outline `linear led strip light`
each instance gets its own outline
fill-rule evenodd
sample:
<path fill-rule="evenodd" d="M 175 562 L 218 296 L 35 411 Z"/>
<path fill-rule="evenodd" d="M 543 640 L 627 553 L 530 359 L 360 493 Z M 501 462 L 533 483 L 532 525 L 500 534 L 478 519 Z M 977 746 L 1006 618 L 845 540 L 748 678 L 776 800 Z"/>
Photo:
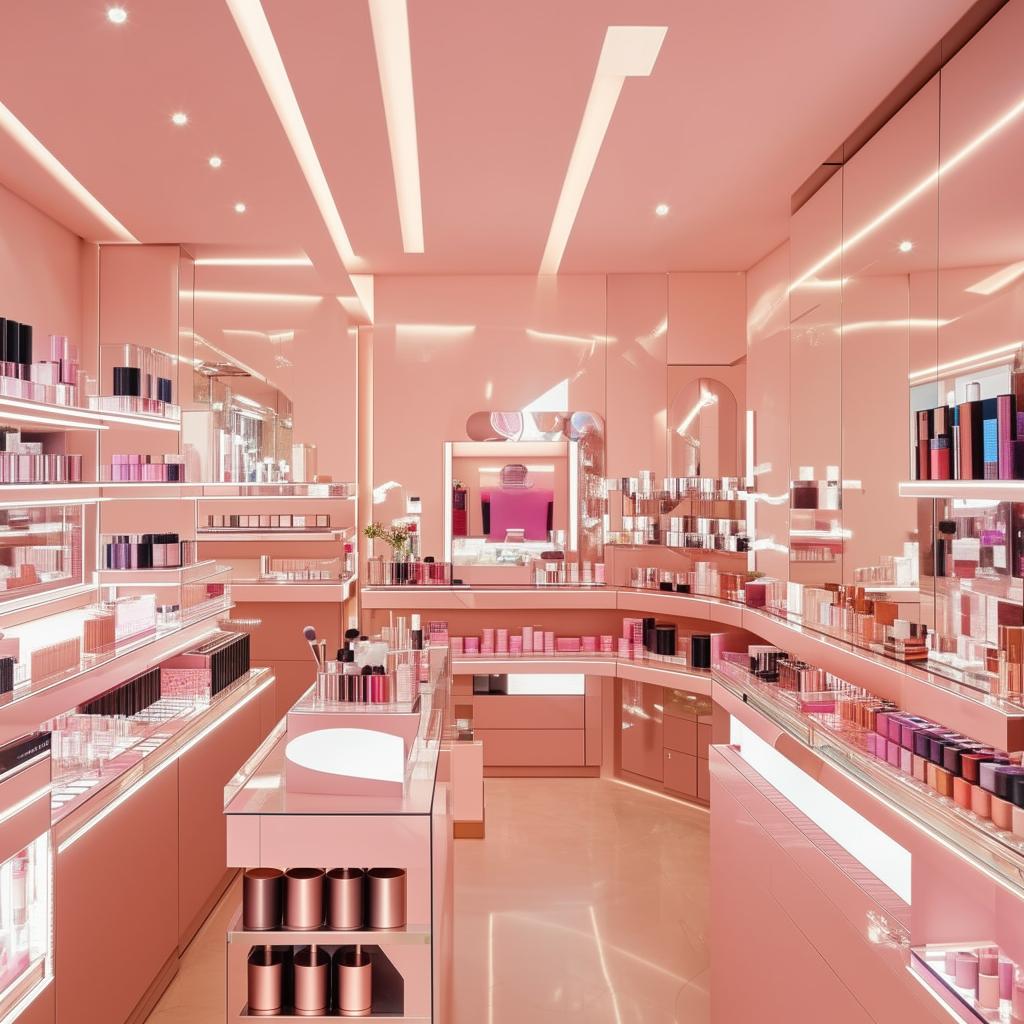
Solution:
<path fill-rule="evenodd" d="M 541 274 L 557 273 L 585 192 L 626 77 L 648 77 L 652 72 L 668 27 L 638 26 L 611 26 L 607 30 L 592 85 L 551 225 L 540 267 Z"/>

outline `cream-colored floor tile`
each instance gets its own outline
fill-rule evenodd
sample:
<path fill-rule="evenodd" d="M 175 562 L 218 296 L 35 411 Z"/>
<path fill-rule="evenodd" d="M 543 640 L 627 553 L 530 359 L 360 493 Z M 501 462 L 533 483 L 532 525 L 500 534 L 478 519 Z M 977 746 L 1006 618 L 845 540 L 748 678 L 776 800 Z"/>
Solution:
<path fill-rule="evenodd" d="M 708 878 L 708 814 L 604 779 L 524 780 L 487 780 L 487 839 L 458 841 L 456 849 L 455 1024 L 705 1024 L 709 1021 Z M 237 882 L 185 953 L 179 973 L 149 1019 L 148 1024 L 223 1024 L 225 1013 L 224 982 L 225 930 L 240 897 Z"/>

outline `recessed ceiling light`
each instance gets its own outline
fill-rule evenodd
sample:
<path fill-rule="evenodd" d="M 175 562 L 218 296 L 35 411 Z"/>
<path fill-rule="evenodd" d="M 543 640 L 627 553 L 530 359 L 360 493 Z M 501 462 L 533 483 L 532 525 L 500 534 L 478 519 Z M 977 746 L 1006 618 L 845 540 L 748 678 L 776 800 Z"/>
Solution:
<path fill-rule="evenodd" d="M 213 168 L 220 168 L 222 165 L 222 159 L 218 156 L 214 155 L 209 158 L 209 165 Z"/>
<path fill-rule="evenodd" d="M 659 203 L 655 208 L 656 215 L 663 217 L 669 213 L 670 208 L 668 204 L 664 203 Z"/>
<path fill-rule="evenodd" d="M 112 6 L 107 9 L 106 16 L 111 23 L 120 25 L 126 23 L 128 16 L 128 12 L 124 7 L 118 6 Z"/>
<path fill-rule="evenodd" d="M 910 252 L 913 248 L 913 241 L 905 240 L 900 242 L 898 247 L 900 252 L 905 253 Z"/>
<path fill-rule="evenodd" d="M 241 202 L 234 203 L 234 211 L 239 214 L 245 213 L 247 208 L 245 203 Z"/>
<path fill-rule="evenodd" d="M 172 114 L 171 119 L 172 123 L 177 126 L 184 126 L 188 124 L 188 114 L 179 111 Z"/>

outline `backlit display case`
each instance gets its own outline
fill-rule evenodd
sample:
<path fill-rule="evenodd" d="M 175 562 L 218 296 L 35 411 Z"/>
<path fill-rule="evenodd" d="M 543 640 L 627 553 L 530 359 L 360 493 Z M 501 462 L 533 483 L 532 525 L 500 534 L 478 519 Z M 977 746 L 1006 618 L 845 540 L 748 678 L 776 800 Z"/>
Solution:
<path fill-rule="evenodd" d="M 0 610 L 16 600 L 83 584 L 83 526 L 86 508 L 81 504 L 48 505 L 0 507 Z"/>

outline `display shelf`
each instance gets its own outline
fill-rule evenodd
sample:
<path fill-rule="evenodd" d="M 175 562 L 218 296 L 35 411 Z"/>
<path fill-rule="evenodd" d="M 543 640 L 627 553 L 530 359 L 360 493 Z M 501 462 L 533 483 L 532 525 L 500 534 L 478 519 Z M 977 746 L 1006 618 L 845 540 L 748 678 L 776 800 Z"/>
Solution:
<path fill-rule="evenodd" d="M 211 543 L 235 543 L 250 542 L 273 543 L 330 542 L 339 540 L 346 535 L 346 531 L 340 528 L 333 530 L 307 531 L 286 529 L 266 531 L 255 531 L 226 529 L 214 530 L 197 530 L 195 536 L 196 541 Z"/>
<path fill-rule="evenodd" d="M 54 825 L 66 820 L 72 823 L 72 831 L 61 830 L 65 840 L 86 821 L 79 812 L 84 809 L 89 816 L 99 810 L 111 799 L 138 782 L 150 771 L 166 762 L 211 725 L 258 696 L 276 680 L 270 668 L 254 668 L 245 673 L 216 695 L 191 698 L 164 698 L 145 712 L 145 716 L 154 720 L 151 727 L 132 738 L 133 742 L 97 768 L 65 771 L 58 779 L 56 761 L 51 796 L 51 817 Z"/>
<path fill-rule="evenodd" d="M 309 1022 L 324 1021 L 336 1022 L 344 1018 L 335 1013 L 330 1013 L 320 1016 L 306 1015 L 296 1015 L 291 1011 L 291 1007 L 286 1006 L 279 1012 L 271 1015 L 273 1020 L 285 1024 L 309 1024 Z M 370 1021 L 380 1020 L 387 1021 L 391 1024 L 432 1024 L 431 1017 L 375 1013 L 364 1016 L 358 1019 Z M 246 1004 L 239 1013 L 232 1015 L 228 1019 L 234 1021 L 264 1021 L 268 1019 L 267 1013 L 249 1014 Z"/>
<path fill-rule="evenodd" d="M 109 429 L 113 426 L 139 428 L 149 428 L 181 432 L 181 422 L 154 415 L 107 412 L 9 397 L 0 396 L 0 418 L 7 422 L 23 423 L 28 430 L 39 432 L 49 431 L 84 430 L 100 431 Z"/>
<path fill-rule="evenodd" d="M 588 674 L 612 676 L 616 674 L 617 661 L 613 655 L 596 653 L 592 654 L 551 655 L 547 656 L 532 655 L 519 657 L 499 656 L 452 656 L 452 673 L 465 675 L 480 674 Z"/>
<path fill-rule="evenodd" d="M 400 929 L 360 930 L 292 930 L 280 929 L 253 931 L 242 928 L 242 912 L 240 907 L 232 918 L 227 933 L 227 941 L 243 943 L 249 945 L 351 945 L 356 944 L 429 946 L 431 940 L 430 927 L 426 924 L 408 924 Z"/>
<path fill-rule="evenodd" d="M 204 581 L 228 571 L 230 566 L 218 566 L 216 560 L 208 559 L 185 566 L 172 568 L 122 569 L 100 569 L 97 574 L 100 585 L 111 585 L 184 584 Z"/>
<path fill-rule="evenodd" d="M 212 602 L 196 617 L 122 643 L 107 654 L 87 656 L 78 667 L 57 675 L 26 682 L 0 698 L 0 740 L 55 716 L 131 676 L 153 667 L 162 660 L 186 648 L 212 631 L 216 620 L 233 606 L 228 600 Z M 79 609 L 33 620 L 30 624 L 35 630 L 48 631 L 69 621 L 80 622 L 84 613 Z"/>
<path fill-rule="evenodd" d="M 500 587 L 486 588 L 426 586 L 394 587 L 364 587 L 361 592 L 362 607 L 368 609 L 418 610 L 423 609 L 614 609 L 617 605 L 615 588 L 597 585 L 589 587 L 533 587 L 511 588 Z"/>
<path fill-rule="evenodd" d="M 867 751 L 868 730 L 849 723 L 834 713 L 802 712 L 794 694 L 760 680 L 735 663 L 719 663 L 712 673 L 712 698 L 728 710 L 737 708 L 736 701 L 768 722 L 808 754 L 836 769 L 844 779 L 865 788 L 891 810 L 907 817 L 936 840 L 954 847 L 966 858 L 984 871 L 995 872 L 1018 896 L 1024 898 L 1024 839 L 983 819 Z"/>
<path fill-rule="evenodd" d="M 998 502 L 1017 502 L 1024 501 L 1024 480 L 931 480 L 927 481 L 901 481 L 898 486 L 899 495 L 903 497 L 940 499 L 947 498 L 987 500 Z"/>
<path fill-rule="evenodd" d="M 738 626 L 742 625 L 744 606 L 716 598 L 696 595 L 643 590 L 635 588 L 619 588 L 617 606 L 619 610 L 697 618 L 711 618 L 724 625 Z"/>
<path fill-rule="evenodd" d="M 236 603 L 335 603 L 349 600 L 353 594 L 355 578 L 338 582 L 312 581 L 281 581 L 235 580 L 231 582 L 232 600 Z"/>
<path fill-rule="evenodd" d="M 277 483 L 273 484 L 241 483 L 222 483 L 208 482 L 201 485 L 203 489 L 200 498 L 205 500 L 218 499 L 312 499 L 355 500 L 357 489 L 355 484 L 350 482 L 312 483 Z"/>

